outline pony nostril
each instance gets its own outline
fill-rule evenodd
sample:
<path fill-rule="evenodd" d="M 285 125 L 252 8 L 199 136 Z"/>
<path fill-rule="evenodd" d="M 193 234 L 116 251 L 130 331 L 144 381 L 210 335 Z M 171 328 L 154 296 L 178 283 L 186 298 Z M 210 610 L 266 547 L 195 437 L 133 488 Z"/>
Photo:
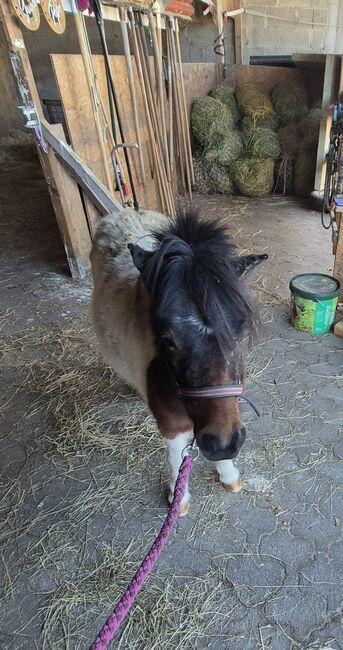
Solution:
<path fill-rule="evenodd" d="M 213 435 L 208 433 L 204 433 L 201 437 L 200 441 L 199 441 L 201 448 L 205 454 L 211 454 L 216 453 L 219 449 L 220 445 L 219 440 Z"/>
<path fill-rule="evenodd" d="M 239 450 L 242 446 L 246 438 L 246 428 L 243 426 L 235 430 L 232 436 L 231 443 L 231 445 L 230 445 L 235 452 L 238 452 Z"/>

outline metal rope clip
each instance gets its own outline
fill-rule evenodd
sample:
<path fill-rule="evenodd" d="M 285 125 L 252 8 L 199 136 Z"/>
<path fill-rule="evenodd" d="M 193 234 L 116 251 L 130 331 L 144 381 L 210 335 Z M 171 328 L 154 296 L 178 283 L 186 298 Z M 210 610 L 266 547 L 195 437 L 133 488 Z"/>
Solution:
<path fill-rule="evenodd" d="M 199 458 L 200 452 L 200 451 L 195 438 L 194 438 L 192 443 L 191 443 L 184 448 L 181 454 L 182 459 L 184 459 L 186 455 L 190 456 L 193 462 L 197 460 Z"/>

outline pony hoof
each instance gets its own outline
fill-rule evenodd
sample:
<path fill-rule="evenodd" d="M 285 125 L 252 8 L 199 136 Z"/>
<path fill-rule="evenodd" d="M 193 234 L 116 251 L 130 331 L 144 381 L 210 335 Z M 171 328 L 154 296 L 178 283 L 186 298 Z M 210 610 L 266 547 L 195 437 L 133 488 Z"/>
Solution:
<path fill-rule="evenodd" d="M 234 492 L 235 493 L 240 491 L 242 486 L 240 478 L 238 478 L 238 479 L 231 483 L 222 483 L 223 486 L 226 491 Z"/>
<path fill-rule="evenodd" d="M 179 513 L 179 517 L 183 517 L 187 515 L 189 511 L 190 507 L 190 502 L 185 502 L 187 503 L 181 504 L 181 505 Z"/>

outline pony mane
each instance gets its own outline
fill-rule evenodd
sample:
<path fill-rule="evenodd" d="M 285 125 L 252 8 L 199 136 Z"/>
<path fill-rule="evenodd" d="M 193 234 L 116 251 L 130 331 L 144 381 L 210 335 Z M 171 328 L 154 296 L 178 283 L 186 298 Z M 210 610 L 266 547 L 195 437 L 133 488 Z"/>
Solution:
<path fill-rule="evenodd" d="M 179 315 L 186 318 L 191 309 L 195 310 L 194 316 L 200 319 L 203 324 L 211 329 L 221 348 L 233 350 L 239 337 L 247 328 L 252 335 L 256 320 L 254 308 L 243 283 L 238 276 L 234 267 L 235 253 L 236 248 L 230 239 L 224 223 L 200 218 L 198 212 L 192 208 L 178 212 L 176 218 L 170 221 L 162 229 L 152 232 L 157 242 L 157 248 L 148 261 L 142 273 L 142 279 L 151 296 L 153 314 L 157 317 L 167 311 L 182 293 L 188 299 L 184 302 L 188 307 L 188 312 Z"/>

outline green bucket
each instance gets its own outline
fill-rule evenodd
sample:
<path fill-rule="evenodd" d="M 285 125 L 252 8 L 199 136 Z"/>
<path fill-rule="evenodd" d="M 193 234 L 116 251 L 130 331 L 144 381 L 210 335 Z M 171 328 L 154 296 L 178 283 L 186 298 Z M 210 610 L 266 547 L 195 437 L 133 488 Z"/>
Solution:
<path fill-rule="evenodd" d="M 325 274 L 317 273 L 306 273 L 295 276 L 290 283 L 290 288 L 292 296 L 291 311 L 291 324 L 298 330 L 314 334 L 320 334 L 328 332 L 333 322 L 339 294 L 340 290 L 340 283 L 333 277 Z"/>

